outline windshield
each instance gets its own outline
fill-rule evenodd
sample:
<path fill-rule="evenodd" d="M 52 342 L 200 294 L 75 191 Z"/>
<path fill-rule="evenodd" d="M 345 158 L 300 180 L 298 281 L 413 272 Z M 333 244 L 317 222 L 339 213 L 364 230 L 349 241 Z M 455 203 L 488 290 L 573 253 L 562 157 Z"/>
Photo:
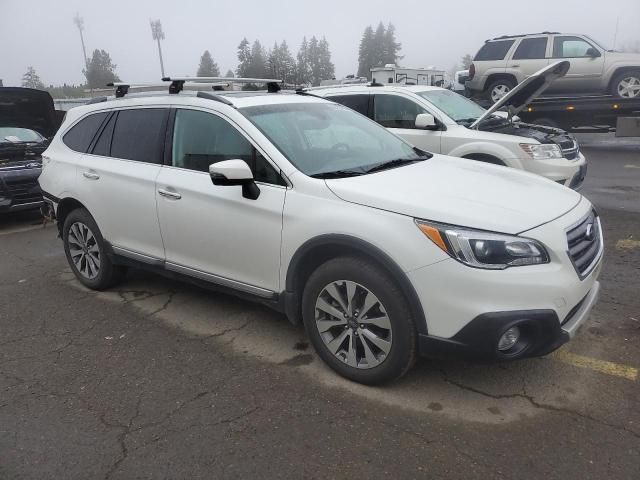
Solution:
<path fill-rule="evenodd" d="M 332 103 L 291 103 L 248 107 L 240 110 L 280 151 L 297 169 L 309 176 L 321 176 L 328 173 L 334 173 L 340 176 L 369 173 L 374 168 L 383 164 L 397 166 L 404 162 L 418 161 L 429 155 L 414 148 L 374 122 L 348 108 Z"/>
<path fill-rule="evenodd" d="M 485 109 L 463 96 L 454 92 L 447 90 L 433 90 L 429 91 L 417 92 L 420 96 L 424 98 L 455 121 L 469 120 L 476 119 L 485 113 Z"/>
<path fill-rule="evenodd" d="M 36 142 L 39 143 L 45 139 L 40 134 L 32 130 L 23 128 L 11 127 L 0 127 L 0 143 Z"/>

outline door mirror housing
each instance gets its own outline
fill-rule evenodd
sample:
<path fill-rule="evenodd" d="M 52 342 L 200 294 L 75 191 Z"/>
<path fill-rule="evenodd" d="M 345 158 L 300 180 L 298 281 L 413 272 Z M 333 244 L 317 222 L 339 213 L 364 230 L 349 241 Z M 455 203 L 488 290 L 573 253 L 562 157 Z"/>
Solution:
<path fill-rule="evenodd" d="M 601 56 L 600 52 L 596 49 L 592 47 L 586 50 L 586 56 L 593 58 L 596 58 Z"/>
<path fill-rule="evenodd" d="M 242 186 L 242 191 L 243 197 L 250 199 L 255 200 L 259 197 L 260 190 L 254 180 L 253 174 L 250 168 L 244 160 L 238 159 L 233 159 L 214 163 L 209 166 L 209 174 L 214 185 L 223 186 Z"/>
<path fill-rule="evenodd" d="M 419 129 L 434 130 L 438 128 L 437 124 L 433 115 L 425 113 L 416 115 L 415 123 L 415 127 Z"/>

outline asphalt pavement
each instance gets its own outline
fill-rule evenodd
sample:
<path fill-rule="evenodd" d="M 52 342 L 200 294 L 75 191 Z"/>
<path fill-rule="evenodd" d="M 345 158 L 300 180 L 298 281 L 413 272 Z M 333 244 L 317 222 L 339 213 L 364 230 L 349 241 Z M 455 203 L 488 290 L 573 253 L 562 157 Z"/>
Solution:
<path fill-rule="evenodd" d="M 401 381 L 382 387 L 364 387 L 341 379 L 323 365 L 306 341 L 304 331 L 264 307 L 142 272 L 130 272 L 126 281 L 115 289 L 98 293 L 82 288 L 70 272 L 54 225 L 45 226 L 35 213 L 0 217 L 0 479 L 262 478 L 581 479 L 640 479 L 640 143 L 586 135 L 579 138 L 590 165 L 583 193 L 595 203 L 603 219 L 606 245 L 601 298 L 589 322 L 572 342 L 548 357 L 501 364 L 423 360 Z"/>

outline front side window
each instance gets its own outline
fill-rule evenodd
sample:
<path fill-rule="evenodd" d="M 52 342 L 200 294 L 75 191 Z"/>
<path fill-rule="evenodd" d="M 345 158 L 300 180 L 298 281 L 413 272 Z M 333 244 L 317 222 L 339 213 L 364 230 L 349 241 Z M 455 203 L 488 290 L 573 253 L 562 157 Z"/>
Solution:
<path fill-rule="evenodd" d="M 63 143 L 71 149 L 77 152 L 86 153 L 93 139 L 101 125 L 107 116 L 109 112 L 102 112 L 89 115 L 78 122 L 63 136 Z"/>
<path fill-rule="evenodd" d="M 379 125 L 349 109 L 334 103 L 305 103 L 275 104 L 241 108 L 240 110 L 273 144 L 297 169 L 309 176 L 321 176 L 326 174 L 357 170 L 359 174 L 364 174 L 369 167 L 394 160 L 418 160 L 425 157 L 425 153 L 417 150 Z"/>
<path fill-rule="evenodd" d="M 369 94 L 355 94 L 351 95 L 336 95 L 327 98 L 330 100 L 341 104 L 356 111 L 361 114 L 367 116 L 368 114 Z"/>
<path fill-rule="evenodd" d="M 483 45 L 474 58 L 474 61 L 490 61 L 503 60 L 514 42 L 514 40 L 507 40 L 503 41 L 498 41 L 488 42 Z"/>
<path fill-rule="evenodd" d="M 546 57 L 547 37 L 537 37 L 535 38 L 526 38 L 521 41 L 514 54 L 512 59 L 543 59 Z"/>
<path fill-rule="evenodd" d="M 182 109 L 176 111 L 173 135 L 172 166 L 208 173 L 210 165 L 224 160 L 239 159 L 243 160 L 249 165 L 256 181 L 284 186 L 283 180 L 277 172 L 246 138 L 233 126 L 228 122 L 220 117 L 203 111 Z"/>
<path fill-rule="evenodd" d="M 456 122 L 464 120 L 469 121 L 475 120 L 485 113 L 484 109 L 474 102 L 459 94 L 448 90 L 431 90 L 429 91 L 417 92 L 418 95 L 424 98 Z"/>
<path fill-rule="evenodd" d="M 580 37 L 564 36 L 557 36 L 554 40 L 553 56 L 557 58 L 569 58 L 588 57 L 587 52 L 589 49 L 593 49 L 592 45 Z"/>
<path fill-rule="evenodd" d="M 168 113 L 167 109 L 150 108 L 146 109 L 132 109 L 122 110 L 118 112 L 116 121 L 112 136 L 110 157 L 132 160 L 149 163 L 161 164 L 166 120 Z"/>
<path fill-rule="evenodd" d="M 423 113 L 428 113 L 425 109 L 413 101 L 400 96 L 392 95 L 378 94 L 374 96 L 374 120 L 385 127 L 390 128 L 399 128 L 410 129 L 415 128 L 415 120 L 417 115 Z"/>

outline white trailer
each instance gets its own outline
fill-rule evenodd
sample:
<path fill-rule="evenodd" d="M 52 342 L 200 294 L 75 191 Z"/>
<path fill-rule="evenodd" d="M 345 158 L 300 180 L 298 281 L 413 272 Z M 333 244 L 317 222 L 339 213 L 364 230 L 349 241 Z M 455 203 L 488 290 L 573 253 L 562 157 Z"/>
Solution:
<path fill-rule="evenodd" d="M 426 85 L 446 87 L 446 71 L 430 67 L 401 67 L 394 64 L 388 64 L 383 67 L 375 67 L 371 69 L 372 82 L 382 84 Z"/>

